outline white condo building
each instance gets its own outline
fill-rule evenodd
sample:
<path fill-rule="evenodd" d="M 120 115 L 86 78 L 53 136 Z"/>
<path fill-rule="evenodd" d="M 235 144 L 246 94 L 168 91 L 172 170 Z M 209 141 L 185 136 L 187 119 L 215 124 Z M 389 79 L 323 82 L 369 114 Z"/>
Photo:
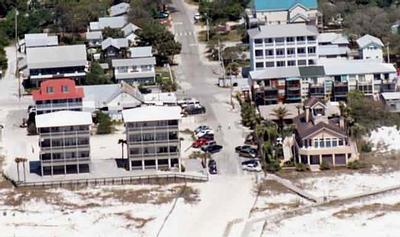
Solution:
<path fill-rule="evenodd" d="M 251 29 L 248 32 L 250 39 L 249 41 L 250 45 L 251 70 L 261 70 L 266 68 L 281 67 L 307 66 L 316 64 L 318 57 L 317 51 L 318 41 L 318 30 L 316 26 L 303 24 L 287 24 L 285 25 L 266 25 Z"/>

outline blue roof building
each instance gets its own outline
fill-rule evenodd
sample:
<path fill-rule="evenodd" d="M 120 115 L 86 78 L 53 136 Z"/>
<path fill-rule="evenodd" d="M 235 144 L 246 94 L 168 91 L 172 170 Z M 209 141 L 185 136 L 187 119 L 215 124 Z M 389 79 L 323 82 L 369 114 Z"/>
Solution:
<path fill-rule="evenodd" d="M 254 0 L 254 7 L 256 11 L 277 11 L 288 10 L 294 6 L 298 4 L 299 4 L 306 8 L 311 9 L 316 9 L 318 8 L 318 4 L 317 0 Z"/>

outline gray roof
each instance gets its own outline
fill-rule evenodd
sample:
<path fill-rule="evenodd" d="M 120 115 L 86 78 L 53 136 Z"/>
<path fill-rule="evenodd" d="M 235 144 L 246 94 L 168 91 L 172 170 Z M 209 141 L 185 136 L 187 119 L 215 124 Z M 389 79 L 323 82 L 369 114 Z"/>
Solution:
<path fill-rule="evenodd" d="M 104 50 L 111 46 L 112 46 L 118 49 L 123 48 L 127 48 L 129 45 L 128 39 L 124 38 L 119 38 L 115 39 L 111 38 L 107 38 L 101 43 L 102 47 L 102 50 Z"/>
<path fill-rule="evenodd" d="M 328 33 L 320 33 L 318 36 L 318 42 L 321 43 L 339 44 L 349 44 L 349 42 L 346 36 L 342 34 L 334 33 L 330 32 Z"/>
<path fill-rule="evenodd" d="M 337 45 L 319 45 L 317 51 L 318 49 L 318 55 L 321 56 L 339 55 L 345 55 L 349 53 L 350 53 L 350 49 L 347 47 L 340 47 Z"/>
<path fill-rule="evenodd" d="M 130 72 L 124 73 L 119 73 L 115 75 L 115 79 L 118 80 L 139 79 L 137 78 L 154 78 L 155 76 L 155 72 L 153 71 L 149 71 L 147 72 L 140 72 L 128 73 Z"/>
<path fill-rule="evenodd" d="M 306 67 L 299 67 L 300 76 L 303 77 L 316 77 L 323 76 L 325 75 L 325 71 L 323 66 L 308 66 Z"/>
<path fill-rule="evenodd" d="M 376 62 L 375 61 L 355 60 L 333 59 L 327 60 L 320 60 L 319 64 L 324 66 L 325 71 L 326 75 L 334 75 L 359 74 L 380 73 L 396 73 L 396 69 L 392 64 Z"/>
<path fill-rule="evenodd" d="M 109 11 L 110 16 L 118 16 L 124 14 L 125 14 L 129 11 L 130 5 L 128 3 L 124 2 L 117 4 L 110 7 L 108 11 Z"/>
<path fill-rule="evenodd" d="M 38 47 L 57 46 L 58 44 L 58 37 L 56 36 L 48 36 L 48 34 L 46 33 L 34 33 L 32 34 L 25 34 L 24 39 L 25 37 L 25 44 L 27 48 L 32 47 Z"/>
<path fill-rule="evenodd" d="M 318 35 L 318 31 L 317 27 L 312 25 L 298 24 L 281 24 L 279 25 L 264 25 L 248 30 L 248 35 L 249 33 L 250 38 L 267 38 L 284 37 L 307 36 L 316 36 Z"/>
<path fill-rule="evenodd" d="M 152 52 L 152 48 L 151 46 L 148 46 L 144 47 L 135 47 L 129 48 L 130 53 L 130 57 L 133 58 L 150 57 L 154 56 L 153 55 Z"/>
<path fill-rule="evenodd" d="M 119 16 L 115 17 L 102 17 L 96 22 L 90 22 L 90 30 L 96 31 L 97 30 L 102 30 L 107 27 L 109 27 L 113 29 L 119 29 L 123 27 L 127 24 L 127 20 L 126 16 Z"/>
<path fill-rule="evenodd" d="M 385 100 L 400 100 L 400 92 L 385 92 L 381 93 L 382 98 Z"/>
<path fill-rule="evenodd" d="M 91 32 L 86 32 L 86 39 L 89 40 L 101 40 L 103 39 L 102 32 L 100 31 L 95 31 Z"/>
<path fill-rule="evenodd" d="M 383 47 L 384 45 L 380 39 L 376 37 L 372 36 L 368 34 L 356 40 L 358 45 L 361 49 L 371 44 L 374 44 L 378 46 Z"/>
<path fill-rule="evenodd" d="M 283 78 L 296 77 L 300 77 L 300 72 L 298 67 L 281 67 L 277 68 L 268 68 L 261 70 L 251 71 L 250 74 L 250 78 L 253 80 L 259 80 L 272 79 Z"/>
<path fill-rule="evenodd" d="M 121 29 L 123 32 L 125 37 L 126 37 L 131 34 L 135 32 L 136 30 L 140 29 L 139 27 L 131 23 L 129 23 Z"/>
<path fill-rule="evenodd" d="M 156 63 L 155 57 L 144 57 L 142 58 L 138 58 L 120 59 L 113 59 L 112 62 L 112 66 L 114 67 L 128 66 L 132 66 L 151 65 L 155 65 Z"/>
<path fill-rule="evenodd" d="M 86 45 L 69 45 L 67 46 L 41 47 L 37 48 L 28 48 L 26 52 L 27 56 L 27 64 L 29 69 L 48 68 L 66 67 L 79 66 L 86 66 L 87 64 Z"/>

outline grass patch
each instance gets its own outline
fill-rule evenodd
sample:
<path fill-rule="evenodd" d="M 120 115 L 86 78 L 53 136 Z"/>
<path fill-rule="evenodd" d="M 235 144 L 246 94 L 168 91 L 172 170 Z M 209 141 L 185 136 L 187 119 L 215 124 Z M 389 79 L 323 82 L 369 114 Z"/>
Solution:
<path fill-rule="evenodd" d="M 334 213 L 333 216 L 342 219 L 349 218 L 357 214 L 369 212 L 369 213 L 373 213 L 377 214 L 373 217 L 376 218 L 383 215 L 388 212 L 400 212 L 400 203 L 397 203 L 392 205 L 388 204 L 375 203 L 356 207 L 351 207 Z"/>

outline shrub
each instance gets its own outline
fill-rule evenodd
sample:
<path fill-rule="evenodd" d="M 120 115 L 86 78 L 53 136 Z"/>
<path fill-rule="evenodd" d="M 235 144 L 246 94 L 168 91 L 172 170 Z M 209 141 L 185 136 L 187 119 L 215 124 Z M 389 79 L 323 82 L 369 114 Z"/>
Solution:
<path fill-rule="evenodd" d="M 303 172 L 308 171 L 309 169 L 308 165 L 301 163 L 297 163 L 295 164 L 296 170 L 296 171 Z"/>
<path fill-rule="evenodd" d="M 332 165 L 330 163 L 323 160 L 320 165 L 320 170 L 328 170 L 332 168 Z"/>
<path fill-rule="evenodd" d="M 366 164 L 361 162 L 357 160 L 353 161 L 352 161 L 347 164 L 347 168 L 356 170 L 357 169 L 365 168 L 366 166 Z"/>
<path fill-rule="evenodd" d="M 289 161 L 284 162 L 283 166 L 288 167 L 292 167 L 296 166 L 296 165 L 293 160 L 289 160 Z"/>
<path fill-rule="evenodd" d="M 97 134 L 109 134 L 111 133 L 113 128 L 113 124 L 109 115 L 100 111 L 98 111 L 96 112 L 97 130 Z"/>
<path fill-rule="evenodd" d="M 266 163 L 265 168 L 266 171 L 271 172 L 275 172 L 279 171 L 281 167 L 280 168 L 280 164 L 279 161 L 275 159 L 271 159 L 270 161 Z"/>
<path fill-rule="evenodd" d="M 37 135 L 37 129 L 35 123 L 36 122 L 28 122 L 27 129 L 28 135 Z"/>
<path fill-rule="evenodd" d="M 365 153 L 368 153 L 372 151 L 372 144 L 369 142 L 363 142 L 361 145 L 361 151 Z"/>

